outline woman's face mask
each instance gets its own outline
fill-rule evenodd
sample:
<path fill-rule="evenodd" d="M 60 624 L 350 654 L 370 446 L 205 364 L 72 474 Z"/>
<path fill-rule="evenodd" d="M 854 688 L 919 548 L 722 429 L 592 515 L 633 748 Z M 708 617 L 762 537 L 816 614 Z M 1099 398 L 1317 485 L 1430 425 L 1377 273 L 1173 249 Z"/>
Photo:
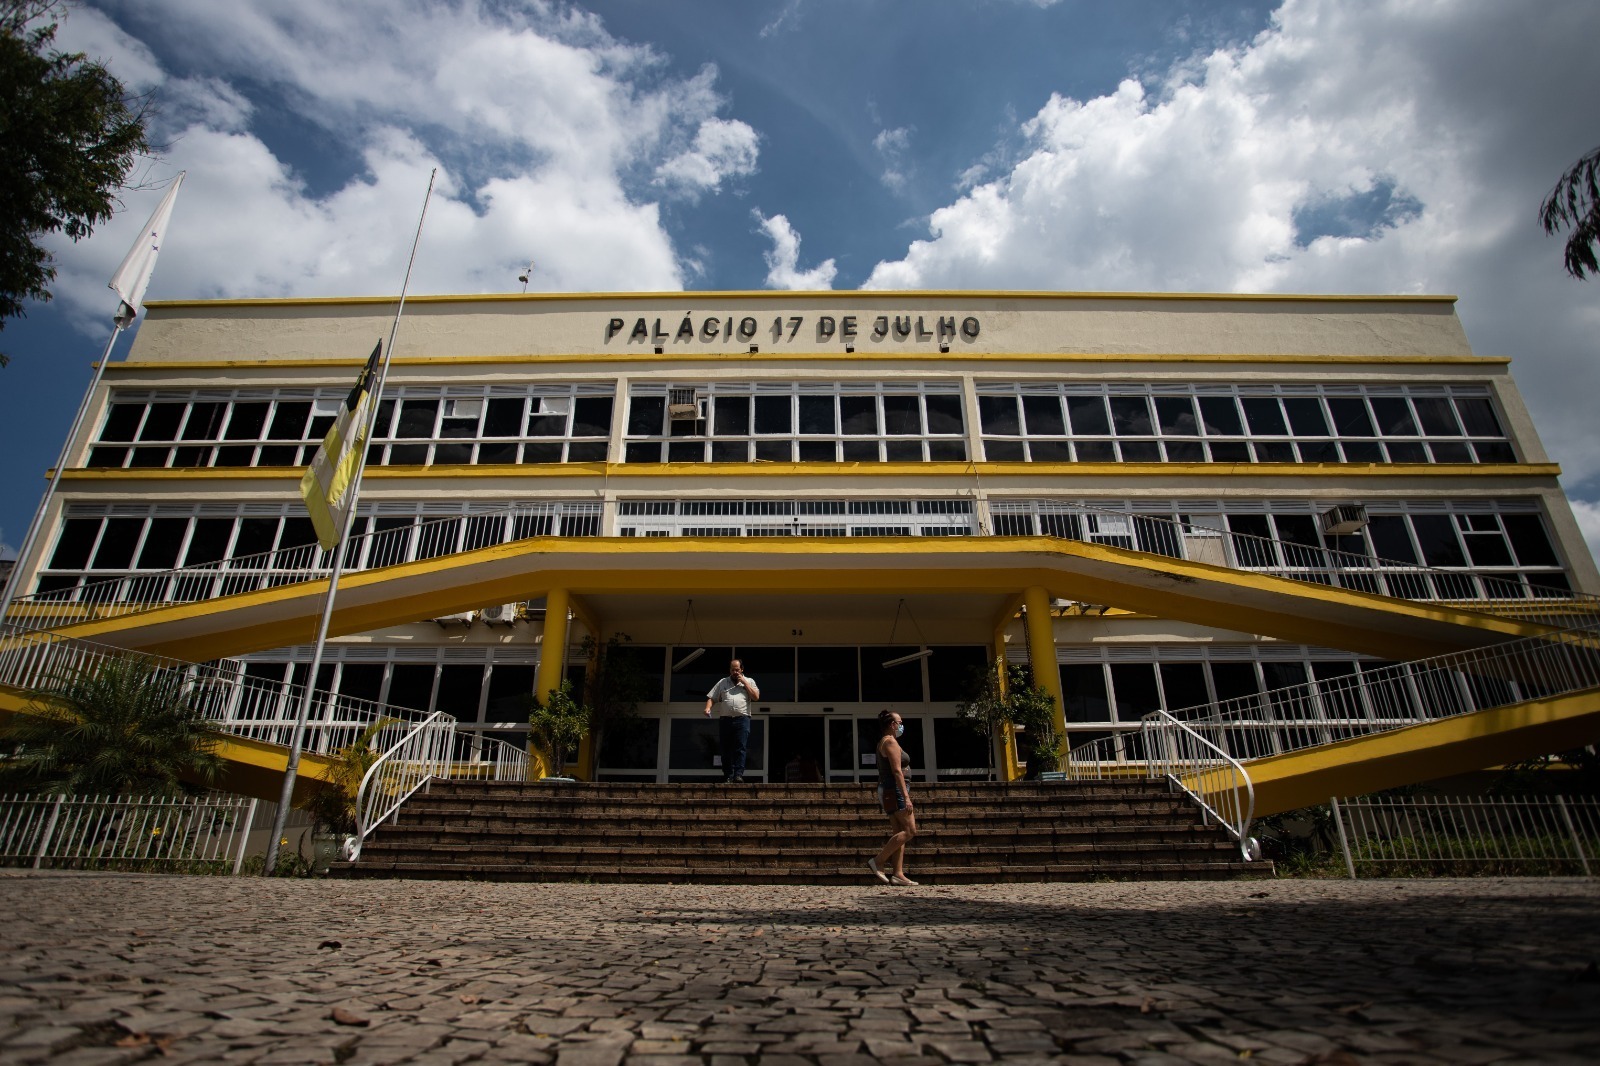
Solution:
<path fill-rule="evenodd" d="M 898 724 L 896 724 L 894 733 L 897 738 L 903 735 L 905 728 L 902 722 Z"/>

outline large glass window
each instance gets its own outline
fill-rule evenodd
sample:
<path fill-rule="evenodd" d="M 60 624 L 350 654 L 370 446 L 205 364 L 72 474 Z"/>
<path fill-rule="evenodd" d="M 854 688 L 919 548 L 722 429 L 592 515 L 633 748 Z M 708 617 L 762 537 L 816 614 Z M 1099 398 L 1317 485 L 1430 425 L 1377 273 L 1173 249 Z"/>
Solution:
<path fill-rule="evenodd" d="M 201 515 L 197 505 L 76 505 L 72 506 L 35 589 L 71 599 L 79 585 L 97 584 L 93 597 L 110 601 L 188 602 L 263 588 L 303 579 L 328 563 L 302 506 L 241 504 L 234 516 Z M 522 504 L 518 507 L 452 503 L 417 503 L 407 515 L 372 512 L 393 510 L 393 503 L 365 505 L 352 524 L 352 535 L 345 547 L 347 568 L 354 570 L 420 560 L 534 536 L 598 536 L 601 504 L 575 501 Z M 225 560 L 243 561 L 222 570 L 175 571 Z"/>
<path fill-rule="evenodd" d="M 629 463 L 692 462 L 896 462 L 963 461 L 967 459 L 958 383 L 951 382 L 899 383 L 871 385 L 800 382 L 784 384 L 711 383 L 693 388 L 638 384 L 630 394 L 624 458 Z M 710 419 L 670 418 L 662 396 L 668 391 L 698 405 L 709 405 Z"/>
<path fill-rule="evenodd" d="M 1346 535 L 1324 535 L 1318 518 L 1323 505 L 1309 505 L 1297 512 L 1280 503 L 1268 514 L 1242 500 L 1220 514 L 1156 513 L 1127 516 L 1106 512 L 1146 506 L 1135 500 L 1106 503 L 1104 511 L 1067 501 L 991 499 L 990 510 L 995 535 L 1050 535 L 1127 547 L 1205 563 L 1266 571 L 1292 578 L 1409 599 L 1519 599 L 1560 594 L 1571 587 L 1541 517 L 1524 501 L 1399 501 L 1370 505 L 1364 529 Z M 1418 573 L 1418 564 L 1438 569 L 1434 574 Z"/>
<path fill-rule="evenodd" d="M 377 409 L 368 461 L 376 465 L 498 464 L 605 461 L 613 408 L 610 385 L 550 385 L 470 387 L 395 386 Z M 343 392 L 282 389 L 252 390 L 180 392 L 181 400 L 147 390 L 116 390 L 88 465 L 133 468 L 192 467 L 287 467 L 308 465 L 345 399 Z"/>
<path fill-rule="evenodd" d="M 1094 462 L 1506 463 L 1516 461 L 1486 386 L 1208 385 L 1180 386 L 1058 385 L 983 383 L 977 387 L 985 458 L 991 461 Z"/>

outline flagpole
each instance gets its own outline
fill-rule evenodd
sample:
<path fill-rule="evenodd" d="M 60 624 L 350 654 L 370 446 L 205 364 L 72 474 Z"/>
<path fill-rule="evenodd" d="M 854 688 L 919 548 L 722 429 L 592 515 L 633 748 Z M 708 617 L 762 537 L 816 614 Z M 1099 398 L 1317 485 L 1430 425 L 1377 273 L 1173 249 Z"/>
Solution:
<path fill-rule="evenodd" d="M 346 543 L 356 515 L 370 437 L 370 427 L 378 409 L 404 306 L 421 234 L 437 172 L 435 167 L 431 173 L 387 347 L 380 357 L 376 378 L 364 423 L 356 437 L 359 442 L 355 469 L 348 492 L 349 502 L 342 519 L 338 540 L 334 547 L 329 580 L 317 633 L 312 661 L 295 721 L 281 794 L 265 861 L 264 876 L 274 876 L 304 744 L 304 735 L 323 657 L 335 601 L 343 569 Z"/>
<path fill-rule="evenodd" d="M 72 422 L 43 497 L 0 596 L 0 624 L 4 621 L 20 587 L 25 563 L 35 546 L 76 439 L 81 430 L 118 338 L 142 311 L 143 297 L 153 273 L 163 234 L 170 221 L 177 194 L 186 175 L 184 170 L 178 174 L 108 284 L 122 300 L 114 317 L 115 327 Z"/>
<path fill-rule="evenodd" d="M 115 327 L 80 404 L 53 469 L 47 487 L 17 555 L 13 568 L 4 586 L 3 598 L 0 598 L 0 623 L 4 620 L 12 605 L 23 578 L 24 565 L 33 550 L 69 458 L 71 450 L 84 422 L 94 394 L 102 378 L 116 342 L 131 319 L 122 313 L 123 305 L 115 319 Z"/>

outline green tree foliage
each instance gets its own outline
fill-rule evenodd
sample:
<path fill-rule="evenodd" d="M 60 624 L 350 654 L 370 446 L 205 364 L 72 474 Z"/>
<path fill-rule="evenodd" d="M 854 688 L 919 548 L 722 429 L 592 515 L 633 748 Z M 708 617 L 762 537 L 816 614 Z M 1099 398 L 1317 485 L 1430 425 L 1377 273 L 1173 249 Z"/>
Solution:
<path fill-rule="evenodd" d="M 594 714 L 593 707 L 580 703 L 573 697 L 571 681 L 563 679 L 558 687 L 548 693 L 548 699 L 541 700 L 537 695 L 529 695 L 530 713 L 529 720 L 532 737 L 535 743 L 547 753 L 556 777 L 564 776 L 567 752 L 579 743 L 590 729 Z"/>
<path fill-rule="evenodd" d="M 222 735 L 201 709 L 209 689 L 206 683 L 138 657 L 107 659 L 91 669 L 69 673 L 29 693 L 30 712 L 14 716 L 4 733 L 15 754 L 0 763 L 0 788 L 37 793 L 170 796 L 193 791 L 219 777 L 224 763 L 214 749 Z"/>
<path fill-rule="evenodd" d="M 1545 232 L 1551 235 L 1568 228 L 1572 230 L 1565 245 L 1564 264 L 1568 273 L 1581 281 L 1589 273 L 1600 273 L 1600 262 L 1597 258 L 1597 247 L 1600 243 L 1600 172 L 1600 148 L 1596 148 L 1578 160 L 1562 177 L 1541 205 L 1539 217 Z"/>
<path fill-rule="evenodd" d="M 637 717 L 639 704 L 651 695 L 637 656 L 629 645 L 632 637 L 624 633 L 614 633 L 602 645 L 592 636 L 586 636 L 582 646 L 584 654 L 592 662 L 585 679 L 584 701 L 592 710 L 590 725 L 595 751 L 598 752 L 606 732 L 613 727 Z"/>
<path fill-rule="evenodd" d="M 390 726 L 403 724 L 397 719 L 385 717 L 371 723 L 352 743 L 333 752 L 328 776 L 316 786 L 302 807 L 311 815 L 318 826 L 328 832 L 340 835 L 353 834 L 357 827 L 357 798 L 362 781 L 381 753 L 372 748 L 372 742 L 381 731 Z"/>
<path fill-rule="evenodd" d="M 145 110 L 103 66 L 80 53 L 62 53 L 52 48 L 62 0 L 0 0 L 0 330 L 8 319 L 22 314 L 26 300 L 48 301 L 56 271 L 50 254 L 38 243 L 43 236 L 60 231 L 76 242 L 113 215 L 116 196 L 140 154 L 148 151 Z M 0 367 L 8 360 L 0 352 Z"/>
<path fill-rule="evenodd" d="M 1049 766 L 1029 769 L 1056 769 L 1064 739 L 1057 736 L 1055 729 L 1055 701 L 1049 693 L 1034 685 L 1031 670 L 1026 666 L 1012 663 L 1006 665 L 1006 683 L 1002 687 L 999 671 L 992 667 L 973 670 L 967 679 L 967 697 L 956 705 L 957 718 L 991 740 L 1002 732 L 1006 722 L 1024 726 L 1034 754 Z"/>

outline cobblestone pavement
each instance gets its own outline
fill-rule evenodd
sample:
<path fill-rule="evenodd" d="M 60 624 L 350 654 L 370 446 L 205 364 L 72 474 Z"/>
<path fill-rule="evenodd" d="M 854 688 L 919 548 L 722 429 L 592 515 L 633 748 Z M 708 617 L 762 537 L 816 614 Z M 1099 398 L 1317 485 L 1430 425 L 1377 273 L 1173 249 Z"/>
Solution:
<path fill-rule="evenodd" d="M 1600 886 L 1573 881 L 1119 883 L 921 888 L 531 885 L 392 881 L 347 882 L 38 873 L 0 872 L 0 1062 L 64 1064 L 175 1061 L 398 1063 L 714 1064 L 1059 1062 L 1078 1063 L 1594 1063 L 1600 1056 Z"/>

